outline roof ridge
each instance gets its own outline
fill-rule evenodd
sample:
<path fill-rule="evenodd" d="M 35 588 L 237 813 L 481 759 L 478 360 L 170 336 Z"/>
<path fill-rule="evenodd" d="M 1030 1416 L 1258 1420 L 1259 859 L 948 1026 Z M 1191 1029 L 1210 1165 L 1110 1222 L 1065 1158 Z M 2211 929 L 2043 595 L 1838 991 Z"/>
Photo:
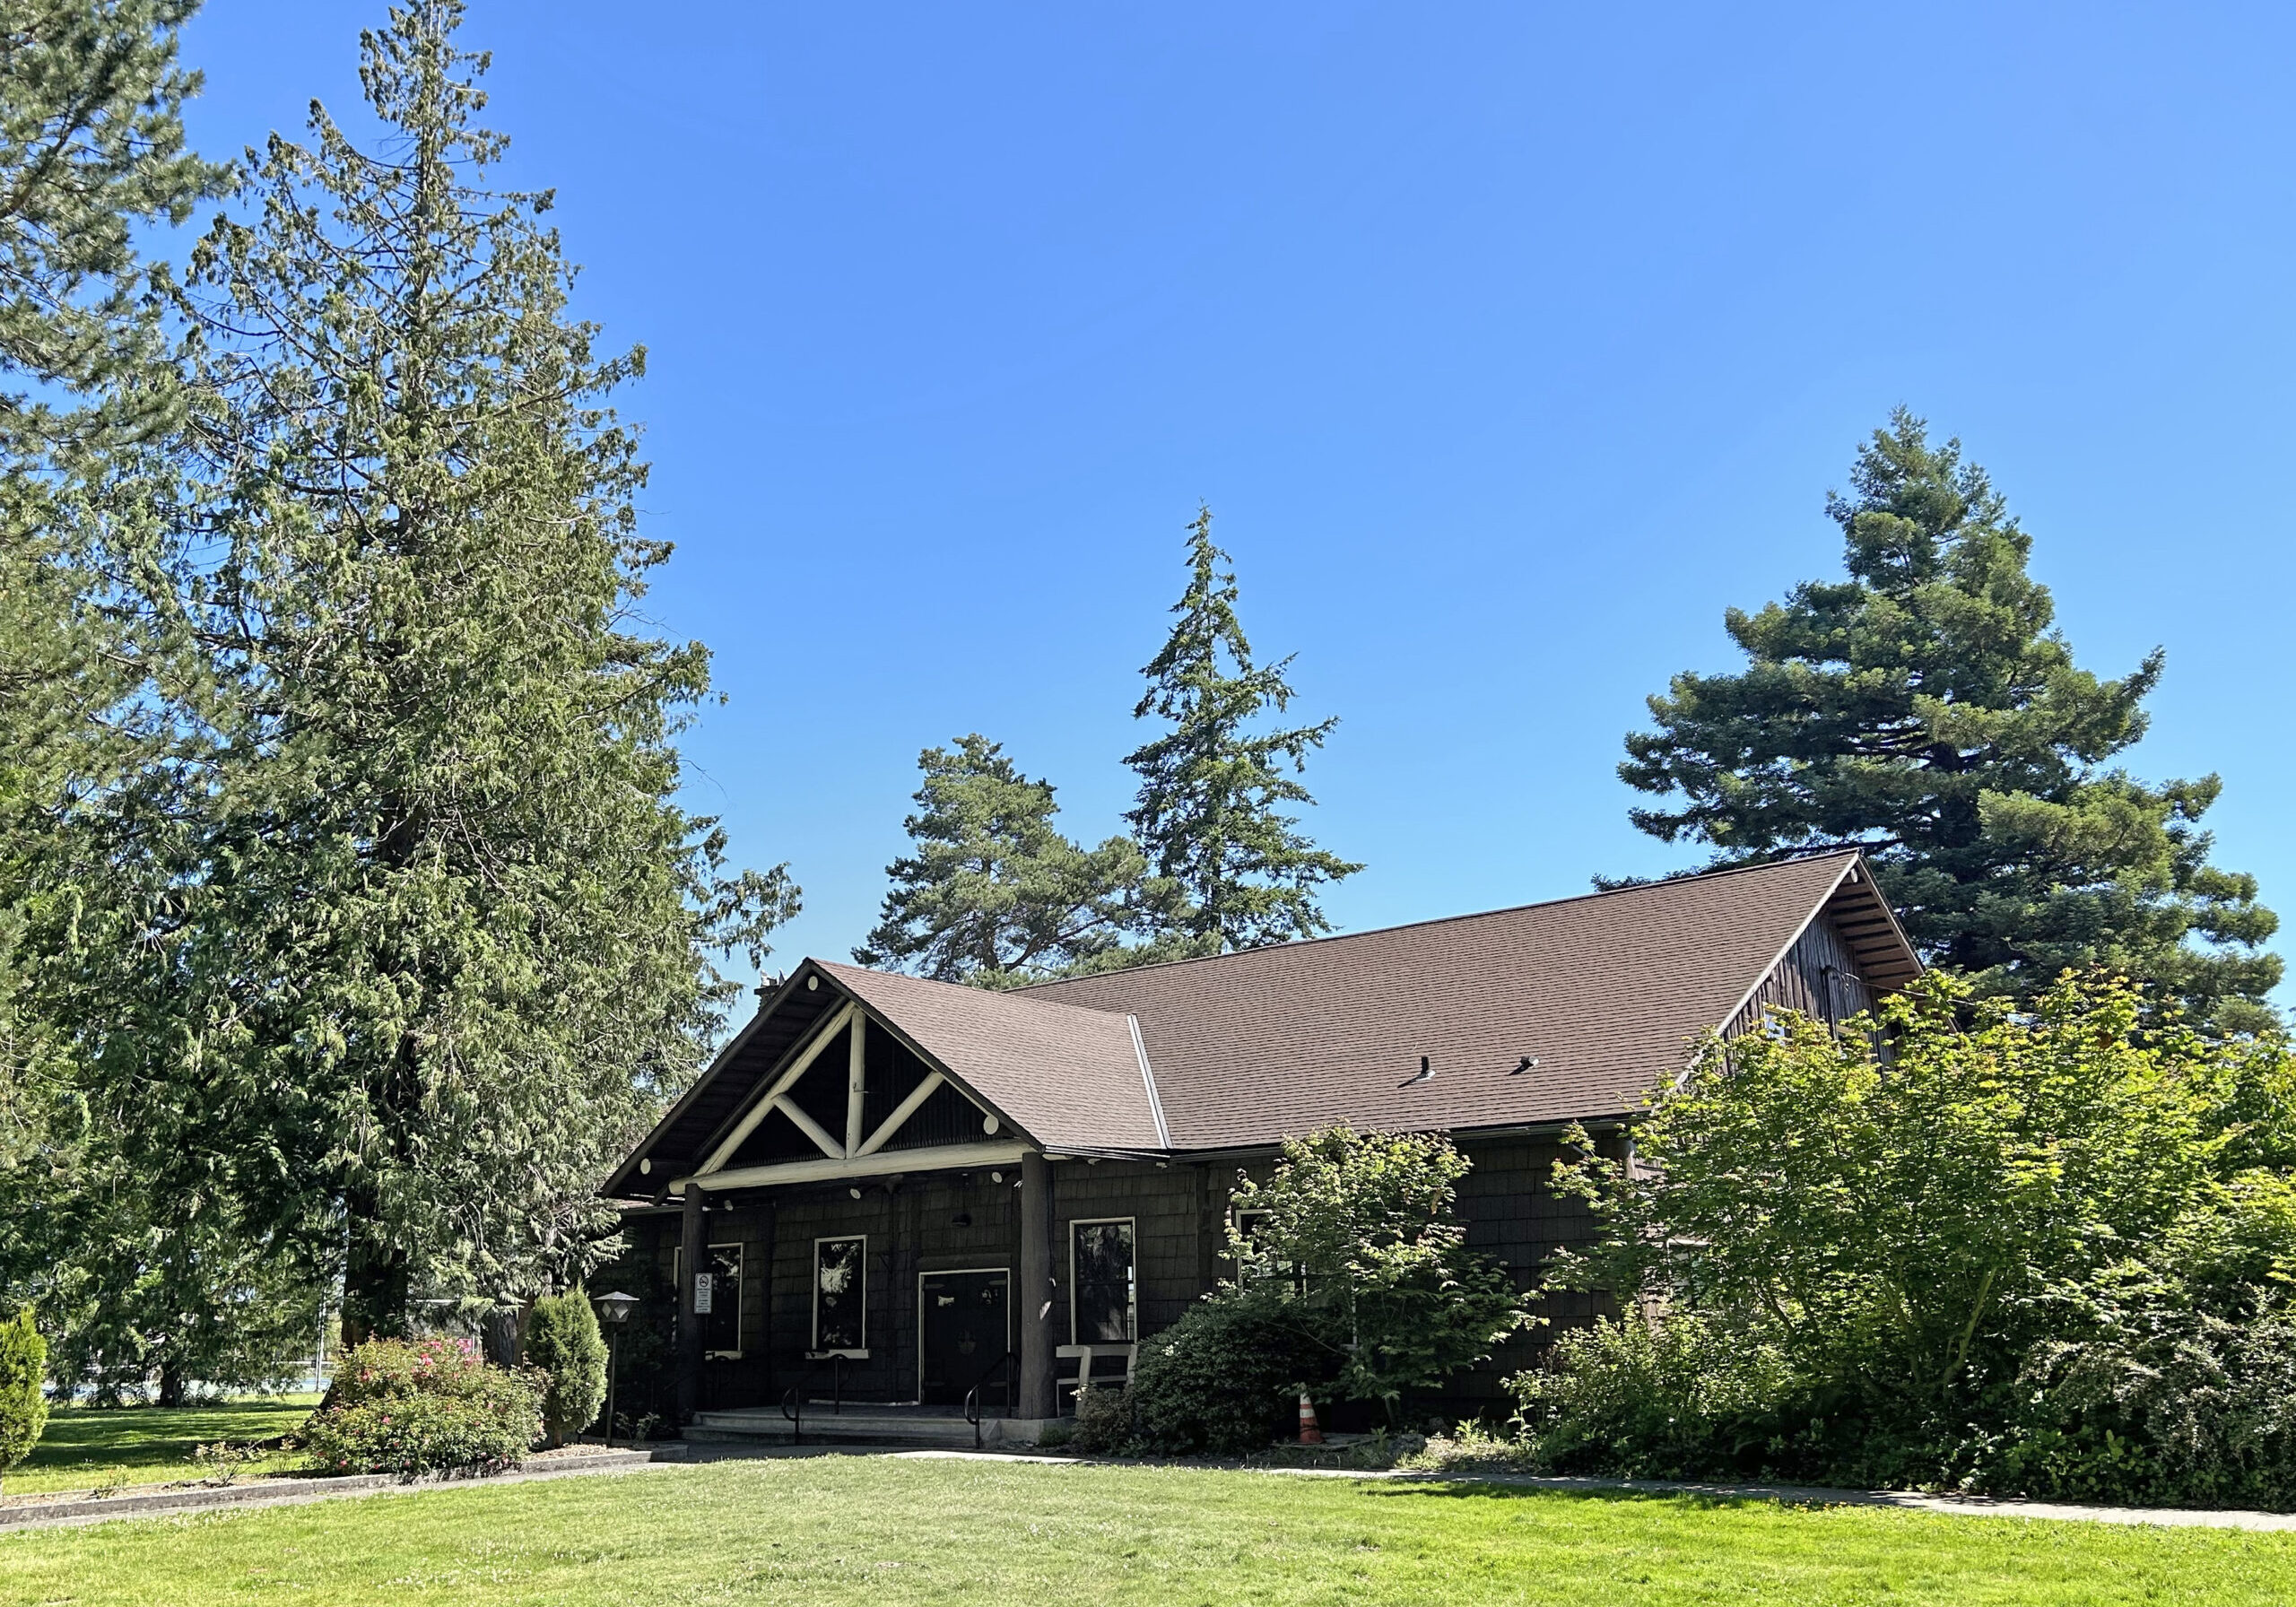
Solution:
<path fill-rule="evenodd" d="M 1238 959 L 1241 955 L 1282 951 L 1287 951 L 1323 944 L 1354 941 L 1381 934 L 1505 916 L 1535 909 L 1647 891 L 1665 887 L 1772 870 L 1787 865 L 1863 855 L 1863 848 L 1849 847 L 1796 855 L 1784 858 L 1666 877 L 1549 899 L 1406 922 L 1351 933 L 1335 933 L 1250 949 L 1154 962 L 1071 977 L 1052 978 L 999 992 L 1008 996 L 1109 977 Z"/>
<path fill-rule="evenodd" d="M 798 965 L 810 964 L 829 971 L 849 971 L 873 977 L 954 990 L 973 999 L 1023 1002 L 1032 1007 L 1046 1007 L 1104 1015 L 1125 1016 L 1127 1012 L 1109 1006 L 1048 1000 L 1018 1001 L 1018 995 L 1029 988 L 984 988 L 970 984 L 822 959 L 809 954 L 802 958 Z M 1044 986 L 1048 984 L 1033 984 L 1028 987 Z"/>

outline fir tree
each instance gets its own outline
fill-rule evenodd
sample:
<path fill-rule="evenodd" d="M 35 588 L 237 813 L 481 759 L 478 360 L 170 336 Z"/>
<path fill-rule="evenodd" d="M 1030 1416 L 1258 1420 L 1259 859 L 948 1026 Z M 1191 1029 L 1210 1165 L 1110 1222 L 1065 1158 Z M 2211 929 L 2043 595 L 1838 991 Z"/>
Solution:
<path fill-rule="evenodd" d="M 646 470 L 604 397 L 642 370 L 642 354 L 598 355 L 594 328 L 566 317 L 572 274 L 544 219 L 551 199 L 485 187 L 505 142 L 477 126 L 485 58 L 457 48 L 455 0 L 422 0 L 363 38 L 362 83 L 387 145 L 367 152 L 316 105 L 309 146 L 276 135 L 251 162 L 246 207 L 220 220 L 193 256 L 186 305 L 202 409 L 182 440 L 170 590 L 209 666 L 199 717 L 212 750 L 186 770 L 177 881 L 144 912 L 135 1018 L 106 1045 L 112 1078 L 177 1135 L 152 1164 L 184 1194 L 283 1225 L 344 1275 L 345 1339 L 405 1330 L 416 1298 L 489 1301 L 580 1273 L 614 1223 L 594 1187 L 610 1160 L 691 1078 L 734 990 L 707 956 L 761 939 L 796 903 L 785 873 L 728 874 L 714 824 L 679 811 L 676 732 L 708 687 L 707 652 L 642 635 L 633 610 L 667 548 L 639 532 L 632 502 Z"/>
<path fill-rule="evenodd" d="M 1257 665 L 1237 616 L 1238 588 L 1228 554 L 1213 543 L 1209 508 L 1201 508 L 1187 534 L 1190 583 L 1172 611 L 1178 618 L 1161 652 L 1143 670 L 1151 685 L 1135 710 L 1135 718 L 1157 717 L 1170 727 L 1125 760 L 1142 778 L 1135 807 L 1127 817 L 1155 874 L 1174 883 L 1184 900 L 1165 930 L 1214 952 L 1309 937 L 1331 930 L 1315 890 L 1363 868 L 1315 847 L 1281 807 L 1314 801 L 1299 779 L 1309 751 L 1320 748 L 1337 721 L 1259 732 L 1252 728 L 1265 712 L 1286 710 L 1294 694 L 1284 674 L 1293 659 Z"/>
<path fill-rule="evenodd" d="M 1057 830 L 1053 786 L 1024 776 L 996 743 L 975 734 L 960 738 L 954 749 L 927 748 L 918 760 L 926 780 L 914 797 L 920 809 L 903 822 L 916 849 L 887 868 L 892 882 L 878 925 L 853 955 L 861 965 L 892 965 L 941 980 L 1006 987 L 1098 967 L 1131 953 L 1125 938 L 1152 922 L 1161 885 L 1152 883 L 1138 845 L 1119 835 L 1089 849 Z"/>
<path fill-rule="evenodd" d="M 2220 794 L 2216 777 L 2150 786 L 2107 764 L 2144 734 L 2144 700 L 2162 673 L 2157 649 L 2126 677 L 2106 681 L 2075 665 L 2046 589 L 2027 574 L 2031 543 L 1979 467 L 1962 459 L 1958 441 L 1933 447 L 1922 421 L 1900 410 L 1857 454 L 1851 496 L 1828 499 L 1846 538 L 1847 580 L 1807 583 L 1752 615 L 1731 609 L 1726 629 L 1752 662 L 1738 674 L 1682 673 L 1648 703 L 1657 728 L 1628 736 L 1624 780 L 1670 803 L 1631 812 L 1636 825 L 1666 840 L 1709 843 L 1724 866 L 1855 845 L 1870 855 L 1879 883 L 1926 960 L 1970 973 L 1985 988 L 2031 997 L 2066 968 L 2104 967 L 2146 981 L 2229 1029 L 2265 1023 L 2281 962 L 2259 949 L 2276 926 L 2251 877 L 2214 868 L 2200 819 Z"/>

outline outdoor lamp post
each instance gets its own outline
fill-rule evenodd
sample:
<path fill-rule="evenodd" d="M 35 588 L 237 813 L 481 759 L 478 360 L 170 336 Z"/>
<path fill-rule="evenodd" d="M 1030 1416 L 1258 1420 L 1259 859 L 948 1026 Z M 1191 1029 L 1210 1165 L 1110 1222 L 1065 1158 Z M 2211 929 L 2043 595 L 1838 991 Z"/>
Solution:
<path fill-rule="evenodd" d="M 605 1329 L 609 1345 L 609 1381 L 605 1421 L 605 1448 L 611 1448 L 614 1429 L 615 1388 L 618 1373 L 618 1333 L 638 1303 L 638 1297 L 623 1292 L 616 1291 L 596 1297 L 594 1301 L 600 1321 Z"/>

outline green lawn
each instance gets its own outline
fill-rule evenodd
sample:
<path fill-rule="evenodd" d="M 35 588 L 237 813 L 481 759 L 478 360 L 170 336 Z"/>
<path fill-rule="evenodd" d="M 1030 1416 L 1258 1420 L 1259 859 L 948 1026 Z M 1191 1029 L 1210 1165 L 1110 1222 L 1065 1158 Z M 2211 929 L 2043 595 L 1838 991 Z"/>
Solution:
<path fill-rule="evenodd" d="M 223 1440 L 240 1442 L 269 1438 L 296 1429 L 309 1415 L 317 1397 L 304 1395 L 190 1408 L 58 1409 L 51 1412 L 44 1435 L 25 1462 L 6 1473 L 0 1495 L 12 1496 L 117 1483 L 150 1483 L 202 1476 L 191 1459 L 196 1446 Z M 273 1458 L 267 1463 L 246 1464 L 245 1472 L 284 1465 L 293 1458 Z"/>
<path fill-rule="evenodd" d="M 723 1464 L 509 1486 L 469 1488 L 0 1536 L 0 1603 L 206 1606 L 222 1603 L 582 1604 L 751 1602 L 841 1605 L 963 1602 L 1057 1607 L 1064 1603 L 2282 1603 L 2296 1598 L 2296 1535 L 1971 1519 L 1863 1508 L 1813 1510 L 1671 1497 L 1596 1496 L 1301 1478 L 1232 1472 L 830 1456 Z"/>

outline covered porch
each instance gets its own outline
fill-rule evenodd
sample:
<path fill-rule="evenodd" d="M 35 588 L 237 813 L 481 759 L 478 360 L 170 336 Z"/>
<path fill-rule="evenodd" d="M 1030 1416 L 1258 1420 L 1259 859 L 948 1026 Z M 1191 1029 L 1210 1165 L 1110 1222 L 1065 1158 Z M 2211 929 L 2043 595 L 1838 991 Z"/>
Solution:
<path fill-rule="evenodd" d="M 905 1438 L 931 1443 L 986 1441 L 1027 1442 L 1069 1410 L 1077 1386 L 1127 1377 L 1140 1327 L 1136 1214 L 1092 1216 L 1091 1186 L 1060 1211 L 1061 1172 L 1150 1172 L 1192 1215 L 1196 1184 L 1149 1157 L 1057 1153 L 972 1077 L 959 1073 L 964 1047 L 843 986 L 823 969 L 785 986 L 770 1017 L 792 1027 L 737 1105 L 717 1115 L 705 1139 L 685 1145 L 685 1166 L 631 1213 L 633 1247 L 674 1293 L 676 1416 L 700 1437 Z M 1053 1008 L 1059 1018 L 1088 1016 L 1106 1045 L 1062 1037 L 1047 1058 L 1102 1063 L 1119 1049 L 1142 1095 L 1126 1018 Z M 653 1157 L 641 1151 L 631 1169 L 648 1177 Z"/>

